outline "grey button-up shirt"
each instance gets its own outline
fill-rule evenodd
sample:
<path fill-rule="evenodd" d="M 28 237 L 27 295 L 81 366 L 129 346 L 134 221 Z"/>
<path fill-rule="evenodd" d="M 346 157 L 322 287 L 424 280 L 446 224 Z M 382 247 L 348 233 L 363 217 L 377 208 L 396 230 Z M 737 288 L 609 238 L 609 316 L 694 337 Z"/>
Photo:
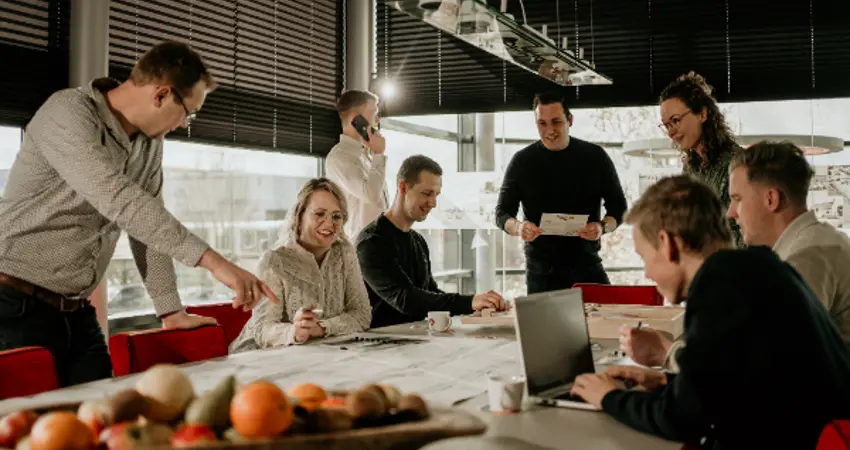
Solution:
<path fill-rule="evenodd" d="M 828 224 L 818 221 L 814 212 L 810 211 L 795 218 L 782 233 L 774 245 L 774 250 L 778 256 L 796 269 L 812 291 L 824 305 L 838 328 L 845 343 L 850 349 L 850 237 Z"/>
<path fill-rule="evenodd" d="M 53 94 L 37 112 L 26 128 L 20 152 L 11 169 L 0 205 L 0 271 L 72 298 L 87 298 L 102 279 L 113 254 L 122 228 L 129 236 L 133 255 L 158 316 L 183 308 L 177 290 L 173 258 L 188 266 L 196 266 L 208 245 L 189 231 L 165 208 L 161 197 L 162 181 L 162 140 L 153 140 L 139 133 L 131 139 L 108 107 L 104 93 L 118 85 L 114 79 L 99 79 L 84 87 L 63 90 Z"/>

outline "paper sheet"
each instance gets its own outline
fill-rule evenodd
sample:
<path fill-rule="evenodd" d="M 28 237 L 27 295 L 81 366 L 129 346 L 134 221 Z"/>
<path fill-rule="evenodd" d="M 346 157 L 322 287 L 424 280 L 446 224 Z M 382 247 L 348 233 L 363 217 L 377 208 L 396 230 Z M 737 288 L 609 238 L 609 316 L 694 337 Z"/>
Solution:
<path fill-rule="evenodd" d="M 543 213 L 542 215 L 539 227 L 544 235 L 577 236 L 579 231 L 587 225 L 588 215 L 562 214 Z"/>

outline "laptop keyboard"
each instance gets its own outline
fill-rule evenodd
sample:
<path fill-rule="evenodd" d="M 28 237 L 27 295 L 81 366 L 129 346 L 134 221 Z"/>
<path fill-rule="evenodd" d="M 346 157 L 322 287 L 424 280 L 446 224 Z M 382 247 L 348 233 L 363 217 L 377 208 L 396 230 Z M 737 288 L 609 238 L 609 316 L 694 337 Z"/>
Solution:
<path fill-rule="evenodd" d="M 583 403 L 587 403 L 584 399 L 578 396 L 576 396 L 568 392 L 559 396 L 555 397 L 555 399 L 560 400 L 564 400 Z"/>

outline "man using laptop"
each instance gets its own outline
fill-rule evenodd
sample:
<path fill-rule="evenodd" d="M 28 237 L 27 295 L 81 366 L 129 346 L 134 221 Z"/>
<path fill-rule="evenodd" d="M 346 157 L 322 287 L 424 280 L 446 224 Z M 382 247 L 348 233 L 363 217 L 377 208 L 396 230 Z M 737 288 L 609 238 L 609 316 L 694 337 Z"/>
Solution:
<path fill-rule="evenodd" d="M 612 367 L 604 374 L 583 374 L 576 379 L 572 392 L 633 428 L 669 439 L 714 448 L 814 448 L 823 427 L 831 420 L 850 416 L 850 355 L 826 310 L 797 273 L 765 246 L 732 251 L 730 233 L 721 202 L 710 187 L 686 175 L 664 178 L 646 191 L 627 214 L 626 223 L 632 224 L 636 250 L 645 264 L 645 272 L 665 297 L 679 304 L 687 297 L 684 338 L 687 344 L 676 356 L 680 371 L 676 376 L 636 367 Z M 649 392 L 618 390 L 612 380 L 619 376 L 642 384 Z"/>

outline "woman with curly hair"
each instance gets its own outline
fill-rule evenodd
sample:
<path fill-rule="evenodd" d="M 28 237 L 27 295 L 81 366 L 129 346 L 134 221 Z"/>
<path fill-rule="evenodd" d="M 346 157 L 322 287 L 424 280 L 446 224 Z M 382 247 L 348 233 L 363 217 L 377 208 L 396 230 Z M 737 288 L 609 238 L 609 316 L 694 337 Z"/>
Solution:
<path fill-rule="evenodd" d="M 695 177 L 712 187 L 720 197 L 725 207 L 729 208 L 730 198 L 728 193 L 729 181 L 728 169 L 733 153 L 740 148 L 726 122 L 712 94 L 713 89 L 703 77 L 693 72 L 680 76 L 666 87 L 661 93 L 660 100 L 662 127 L 673 141 L 681 154 L 685 173 Z M 730 219 L 730 223 L 735 243 L 739 248 L 744 245 L 739 227 L 735 221 Z"/>

